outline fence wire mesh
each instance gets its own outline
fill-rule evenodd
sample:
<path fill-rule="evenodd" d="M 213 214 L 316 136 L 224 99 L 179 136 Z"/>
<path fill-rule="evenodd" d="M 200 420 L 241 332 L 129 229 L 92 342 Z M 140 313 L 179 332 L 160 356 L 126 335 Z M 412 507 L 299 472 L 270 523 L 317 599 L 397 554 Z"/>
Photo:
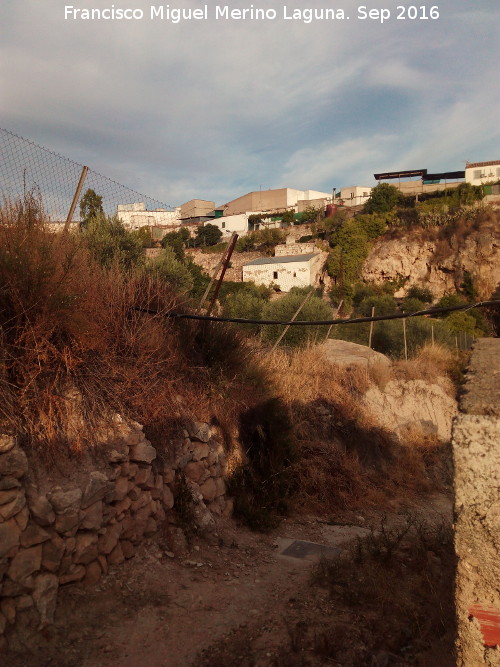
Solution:
<path fill-rule="evenodd" d="M 5 129 L 0 128 L 0 196 L 2 201 L 15 201 L 23 198 L 29 192 L 41 198 L 45 214 L 53 222 L 65 222 L 82 172 L 82 165 L 15 134 Z M 89 168 L 79 198 L 72 221 L 80 221 L 79 201 L 88 189 L 92 189 L 98 195 L 102 197 L 102 206 L 105 213 L 111 216 L 118 213 L 123 222 L 133 227 L 140 227 L 145 225 L 170 227 L 175 224 L 176 214 L 169 205 L 120 184 L 96 172 Z"/>

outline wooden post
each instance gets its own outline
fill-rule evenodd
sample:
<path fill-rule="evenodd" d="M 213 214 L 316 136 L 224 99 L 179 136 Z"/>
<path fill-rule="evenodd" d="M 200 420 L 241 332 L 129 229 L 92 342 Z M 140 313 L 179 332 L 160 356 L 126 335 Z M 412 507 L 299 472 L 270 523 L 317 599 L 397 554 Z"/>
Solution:
<path fill-rule="evenodd" d="M 343 299 L 341 299 L 338 306 L 334 316 L 334 319 L 337 319 L 338 316 L 343 303 Z M 333 325 L 330 325 L 327 332 L 327 337 L 326 335 L 325 341 L 328 340 L 329 336 L 330 336 L 331 330 L 333 327 Z"/>
<path fill-rule="evenodd" d="M 370 322 L 369 341 L 369 348 L 371 348 L 372 339 L 373 327 L 374 322 L 372 321 Z M 372 307 L 371 317 L 373 318 L 375 314 L 375 307 Z"/>
<path fill-rule="evenodd" d="M 75 208 L 80 196 L 82 188 L 88 172 L 88 166 L 83 166 L 79 181 L 71 204 L 65 224 L 64 228 L 64 232 L 68 231 L 73 217 Z"/>
<path fill-rule="evenodd" d="M 296 311 L 290 321 L 294 321 L 308 300 L 313 294 L 315 290 L 313 287 L 310 292 L 306 296 Z M 270 351 L 274 351 L 285 335 L 290 327 L 290 324 L 288 324 L 275 343 Z"/>
<path fill-rule="evenodd" d="M 217 298 L 222 282 L 235 246 L 239 235 L 234 232 L 226 254 L 224 259 L 222 271 L 217 283 L 216 287 L 207 311 L 207 315 L 211 315 L 210 314 Z"/>
<path fill-rule="evenodd" d="M 435 342 L 434 337 L 434 326 L 435 325 L 431 324 L 431 339 L 433 347 Z"/>
<path fill-rule="evenodd" d="M 404 342 L 405 360 L 408 360 L 407 341 L 406 330 L 406 318 L 403 318 L 403 328 Z"/>
<path fill-rule="evenodd" d="M 222 256 L 213 273 L 210 281 L 201 299 L 196 312 L 199 312 L 207 298 L 210 291 L 215 281 L 220 269 L 223 264 L 234 236 L 237 234 L 233 233 L 228 246 Z"/>

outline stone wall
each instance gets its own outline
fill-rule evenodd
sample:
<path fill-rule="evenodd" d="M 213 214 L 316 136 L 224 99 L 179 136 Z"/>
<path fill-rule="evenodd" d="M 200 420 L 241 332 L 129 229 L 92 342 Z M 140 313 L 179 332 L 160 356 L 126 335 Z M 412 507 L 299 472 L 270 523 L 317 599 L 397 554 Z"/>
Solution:
<path fill-rule="evenodd" d="M 474 346 L 459 414 L 454 423 L 452 440 L 455 471 L 455 547 L 457 559 L 456 585 L 457 635 L 457 664 L 461 667 L 480 665 L 500 665 L 500 541 L 500 339 L 480 339 Z"/>
<path fill-rule="evenodd" d="M 143 539 L 154 535 L 165 522 L 175 522 L 176 483 L 182 477 L 184 487 L 190 490 L 193 500 L 194 519 L 200 529 L 209 530 L 215 526 L 215 515 L 231 515 L 232 501 L 226 497 L 224 478 L 226 459 L 224 449 L 213 429 L 204 422 L 189 422 L 166 462 L 164 451 L 160 459 L 157 451 L 146 438 L 139 423 L 127 424 L 118 417 L 109 437 L 94 455 L 66 458 L 47 469 L 31 453 L 29 458 L 13 436 L 0 435 L 0 650 L 16 626 L 35 627 L 40 630 L 53 621 L 59 587 L 74 582 L 94 584 L 111 568 L 132 557 Z"/>

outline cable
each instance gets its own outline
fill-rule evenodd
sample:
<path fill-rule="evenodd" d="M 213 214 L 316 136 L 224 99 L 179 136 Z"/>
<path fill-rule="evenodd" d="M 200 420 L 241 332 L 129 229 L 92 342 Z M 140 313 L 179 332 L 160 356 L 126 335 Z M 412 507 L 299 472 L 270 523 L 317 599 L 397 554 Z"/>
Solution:
<path fill-rule="evenodd" d="M 233 318 L 174 312 L 164 313 L 141 307 L 135 307 L 134 309 L 148 314 L 161 315 L 169 318 L 180 319 L 187 319 L 218 322 L 227 322 L 241 324 L 308 326 L 313 325 L 340 325 L 380 321 L 396 319 L 407 319 L 415 317 L 463 310 L 464 311 L 479 307 L 493 306 L 500 307 L 500 300 L 491 300 L 489 301 L 483 301 L 472 304 L 465 304 L 461 306 L 453 306 L 441 308 L 437 308 L 419 311 L 409 314 L 404 313 L 382 316 L 347 319 L 326 320 L 318 321 L 292 321 L 260 320 L 240 318 Z"/>

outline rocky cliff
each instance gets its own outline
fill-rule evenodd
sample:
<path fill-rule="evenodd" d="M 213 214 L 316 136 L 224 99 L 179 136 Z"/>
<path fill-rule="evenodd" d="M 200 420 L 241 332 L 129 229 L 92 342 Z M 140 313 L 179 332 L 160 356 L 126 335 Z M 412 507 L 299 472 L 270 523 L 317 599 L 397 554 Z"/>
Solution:
<path fill-rule="evenodd" d="M 457 291 L 463 282 L 464 276 L 468 274 L 472 279 L 479 298 L 488 298 L 495 290 L 500 280 L 500 216 L 497 212 L 489 215 L 487 220 L 479 224 L 460 225 L 452 232 L 442 229 L 409 231 L 397 237 L 385 236 L 376 241 L 364 265 L 362 275 L 363 280 L 378 283 L 386 281 L 405 279 L 404 287 L 395 296 L 403 296 L 408 287 L 416 284 L 428 287 L 437 299 L 448 293 Z"/>

